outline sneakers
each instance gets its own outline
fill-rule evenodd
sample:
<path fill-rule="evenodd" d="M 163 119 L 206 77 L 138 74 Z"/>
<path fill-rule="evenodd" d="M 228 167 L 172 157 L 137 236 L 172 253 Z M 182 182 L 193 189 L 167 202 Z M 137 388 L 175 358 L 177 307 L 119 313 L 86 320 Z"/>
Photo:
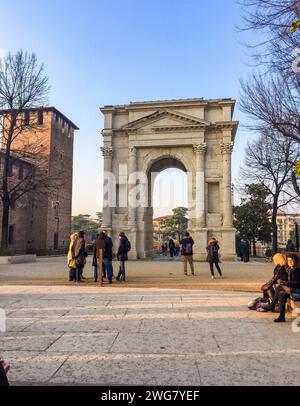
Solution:
<path fill-rule="evenodd" d="M 214 280 L 215 278 L 215 276 L 211 276 L 211 279 Z"/>

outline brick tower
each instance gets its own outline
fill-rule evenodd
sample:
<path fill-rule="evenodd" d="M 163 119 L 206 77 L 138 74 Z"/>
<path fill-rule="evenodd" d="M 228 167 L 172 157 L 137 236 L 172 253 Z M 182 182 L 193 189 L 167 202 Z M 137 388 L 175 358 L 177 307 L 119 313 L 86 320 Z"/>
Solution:
<path fill-rule="evenodd" d="M 33 128 L 25 131 L 13 142 L 12 151 L 23 148 L 26 143 L 30 144 L 35 139 L 43 148 L 43 171 L 52 179 L 58 178 L 59 186 L 50 189 L 44 194 L 28 193 L 24 198 L 22 204 L 18 203 L 15 208 L 10 209 L 10 230 L 13 234 L 13 238 L 9 238 L 9 243 L 15 252 L 36 252 L 40 254 L 46 254 L 56 251 L 66 251 L 68 244 L 71 225 L 72 185 L 73 163 L 73 151 L 74 131 L 79 129 L 76 125 L 54 107 L 23 110 L 21 119 L 34 124 Z M 14 162 L 15 168 L 12 168 L 12 174 L 17 171 L 20 175 L 20 166 L 23 161 L 19 159 Z M 1 111 L 0 115 L 5 119 L 6 111 Z M 2 152 L 4 147 L 2 144 Z"/>

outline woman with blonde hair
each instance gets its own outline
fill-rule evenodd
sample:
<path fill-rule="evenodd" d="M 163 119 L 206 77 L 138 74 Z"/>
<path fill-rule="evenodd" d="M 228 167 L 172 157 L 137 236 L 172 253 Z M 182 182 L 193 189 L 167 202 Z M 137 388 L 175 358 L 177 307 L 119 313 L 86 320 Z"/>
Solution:
<path fill-rule="evenodd" d="M 276 289 L 277 285 L 284 281 L 288 281 L 287 264 L 287 260 L 286 256 L 280 253 L 278 253 L 273 256 L 273 262 L 275 266 L 272 279 L 263 285 L 261 288 L 264 294 L 264 298 L 269 298 L 273 302 L 274 299 L 277 305 L 278 299 L 276 293 Z M 263 306 L 264 310 L 268 310 L 268 306 Z"/>
<path fill-rule="evenodd" d="M 73 250 L 73 248 L 75 243 L 78 238 L 78 234 L 74 232 L 72 232 L 70 238 L 70 243 L 68 252 L 67 257 L 67 264 L 69 268 L 69 281 L 72 282 L 72 281 L 76 282 L 76 269 L 77 267 L 75 259 L 73 259 L 74 248 Z"/>

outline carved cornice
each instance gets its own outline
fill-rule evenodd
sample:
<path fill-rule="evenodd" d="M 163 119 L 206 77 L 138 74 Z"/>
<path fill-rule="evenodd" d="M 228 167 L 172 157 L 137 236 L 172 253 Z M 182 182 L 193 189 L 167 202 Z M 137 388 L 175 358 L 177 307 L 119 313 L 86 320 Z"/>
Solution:
<path fill-rule="evenodd" d="M 213 124 L 212 127 L 219 129 L 236 129 L 238 126 L 239 122 L 237 121 L 221 121 Z"/>
<path fill-rule="evenodd" d="M 221 142 L 220 145 L 221 153 L 224 154 L 231 154 L 233 150 L 233 142 L 229 142 L 225 143 Z"/>
<path fill-rule="evenodd" d="M 175 125 L 169 126 L 156 126 L 151 129 L 156 132 L 193 132 L 201 130 L 202 132 L 204 128 L 208 128 L 210 127 L 204 124 L 202 125 L 203 124 L 199 125 L 185 125 L 173 126 Z"/>
<path fill-rule="evenodd" d="M 112 147 L 101 147 L 100 149 L 104 158 L 112 157 L 113 153 L 113 151 Z"/>
<path fill-rule="evenodd" d="M 207 149 L 207 144 L 205 143 L 201 143 L 199 144 L 195 144 L 193 145 L 193 149 L 195 153 L 203 154 L 204 155 L 206 153 Z"/>

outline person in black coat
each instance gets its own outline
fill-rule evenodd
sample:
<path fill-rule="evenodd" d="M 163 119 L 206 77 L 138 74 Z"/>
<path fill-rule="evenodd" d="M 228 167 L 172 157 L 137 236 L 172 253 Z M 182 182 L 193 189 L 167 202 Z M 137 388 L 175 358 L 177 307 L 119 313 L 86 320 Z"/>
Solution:
<path fill-rule="evenodd" d="M 278 318 L 273 321 L 278 322 L 285 322 L 285 307 L 286 303 L 292 292 L 292 289 L 300 289 L 300 269 L 298 266 L 298 259 L 296 255 L 292 255 L 287 258 L 287 262 L 286 273 L 281 276 L 278 280 L 279 284 L 275 290 L 275 294 L 270 304 L 263 305 L 263 308 L 268 311 L 274 311 L 276 305 L 279 301 L 279 312 L 280 314 Z"/>
<path fill-rule="evenodd" d="M 221 278 L 223 278 L 221 268 L 220 270 L 219 261 L 219 255 L 218 253 L 220 248 L 216 239 L 212 238 L 209 242 L 207 248 L 207 261 L 208 261 L 210 265 L 211 277 L 213 279 L 215 279 L 214 272 L 214 268 L 213 266 L 215 265 Z"/>
<path fill-rule="evenodd" d="M 84 231 L 80 231 L 78 234 L 78 238 L 75 242 L 72 247 L 72 256 L 76 261 L 77 268 L 76 269 L 76 282 L 81 282 L 83 278 L 83 271 L 86 261 L 85 241 L 84 237 L 85 233 Z"/>
<path fill-rule="evenodd" d="M 0 386 L 9 386 L 9 383 L 7 378 L 7 374 L 10 368 L 8 364 L 5 361 L 1 360 L 0 361 Z"/>
<path fill-rule="evenodd" d="M 169 245 L 170 257 L 173 258 L 175 253 L 175 244 L 173 239 L 171 238 L 169 241 Z"/>
<path fill-rule="evenodd" d="M 272 301 L 274 300 L 276 306 L 279 298 L 278 294 L 275 298 L 276 290 L 276 289 L 281 281 L 288 281 L 287 264 L 287 260 L 286 256 L 280 253 L 278 253 L 273 256 L 273 262 L 275 266 L 274 270 L 273 271 L 273 276 L 271 280 L 262 286 L 262 289 L 264 298 L 269 299 Z"/>
<path fill-rule="evenodd" d="M 120 232 L 119 237 L 120 242 L 117 254 L 117 258 L 120 263 L 118 275 L 116 279 L 119 281 L 125 281 L 125 263 L 128 259 L 128 253 L 130 249 L 130 243 L 124 232 Z"/>

